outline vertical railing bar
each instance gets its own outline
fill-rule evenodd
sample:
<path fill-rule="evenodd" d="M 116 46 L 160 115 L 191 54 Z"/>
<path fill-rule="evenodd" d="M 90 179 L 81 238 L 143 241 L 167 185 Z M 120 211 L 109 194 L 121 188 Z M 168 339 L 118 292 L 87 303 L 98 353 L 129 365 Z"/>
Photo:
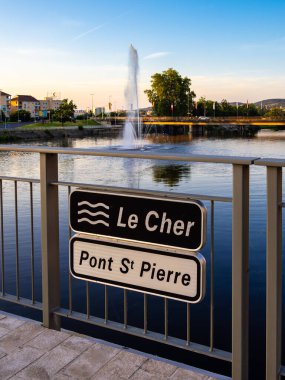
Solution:
<path fill-rule="evenodd" d="M 165 329 L 164 334 L 165 336 L 164 337 L 167 342 L 168 338 L 168 299 L 166 298 L 164 298 L 164 331 Z"/>
<path fill-rule="evenodd" d="M 210 311 L 210 350 L 212 353 L 214 346 L 214 202 L 215 201 L 211 200 L 211 239 L 210 260 Z"/>
<path fill-rule="evenodd" d="M 15 228 L 16 248 L 16 297 L 18 301 L 19 299 L 19 246 L 18 227 L 18 197 L 17 186 L 17 182 L 15 179 L 14 184 L 14 191 L 15 211 Z"/>
<path fill-rule="evenodd" d="M 190 344 L 190 303 L 187 303 L 186 306 L 187 310 L 186 319 L 186 325 L 187 329 L 186 334 L 187 332 L 186 345 L 189 346 Z"/>
<path fill-rule="evenodd" d="M 4 245 L 4 228 L 3 221 L 4 223 L 3 210 L 3 182 L 1 178 L 0 183 L 0 195 L 1 219 L 1 268 L 2 274 L 2 296 L 6 295 L 5 294 L 5 264 Z"/>
<path fill-rule="evenodd" d="M 69 311 L 71 315 L 72 313 L 72 307 L 73 309 L 72 300 L 72 276 L 69 270 Z M 70 241 L 71 235 L 71 230 L 69 222 L 70 218 L 69 212 L 70 213 L 69 203 L 69 199 L 71 191 L 71 186 L 68 186 L 68 236 Z"/>
<path fill-rule="evenodd" d="M 124 328 L 127 329 L 128 319 L 128 306 L 127 293 L 127 289 L 124 289 Z"/>
<path fill-rule="evenodd" d="M 282 210 L 281 206 L 282 202 L 282 167 L 267 167 L 267 230 L 266 253 L 266 380 L 275 380 L 280 379 L 281 360 L 282 348 L 282 258 Z"/>
<path fill-rule="evenodd" d="M 89 319 L 90 317 L 90 285 L 88 281 L 86 281 L 86 318 Z"/>
<path fill-rule="evenodd" d="M 30 182 L 30 220 L 31 240 L 31 274 L 32 278 L 31 278 L 32 304 L 34 304 L 35 300 L 35 294 L 34 290 L 35 286 L 34 281 L 34 226 L 33 207 L 33 184 L 34 183 Z"/>
<path fill-rule="evenodd" d="M 108 321 L 108 286 L 106 285 L 104 285 L 104 308 L 105 320 L 106 325 Z"/>
<path fill-rule="evenodd" d="M 247 380 L 249 364 L 248 357 L 249 325 L 249 165 L 233 164 L 233 193 L 232 216 L 232 378 L 235 380 Z"/>
<path fill-rule="evenodd" d="M 43 326 L 49 328 L 60 330 L 60 317 L 53 312 L 56 308 L 60 307 L 60 271 L 59 248 L 59 214 L 58 187 L 51 183 L 58 181 L 58 155 L 55 153 L 40 153 L 40 181 L 41 203 L 41 241 L 42 263 L 42 292 L 43 314 Z"/>
<path fill-rule="evenodd" d="M 144 334 L 147 334 L 148 326 L 148 296 L 145 292 L 144 294 Z"/>

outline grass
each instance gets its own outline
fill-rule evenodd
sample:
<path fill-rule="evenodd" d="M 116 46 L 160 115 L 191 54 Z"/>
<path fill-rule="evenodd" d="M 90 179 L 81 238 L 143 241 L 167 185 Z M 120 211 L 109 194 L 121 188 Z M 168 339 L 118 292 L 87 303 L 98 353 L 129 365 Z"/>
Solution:
<path fill-rule="evenodd" d="M 19 128 L 22 129 L 41 129 L 58 128 L 62 127 L 62 123 L 57 121 L 57 122 L 36 123 L 27 124 Z M 63 124 L 63 128 L 72 126 L 73 127 L 77 127 L 92 126 L 99 125 L 101 124 L 94 120 L 88 120 L 88 122 L 85 120 L 79 120 L 75 122 L 67 122 Z"/>

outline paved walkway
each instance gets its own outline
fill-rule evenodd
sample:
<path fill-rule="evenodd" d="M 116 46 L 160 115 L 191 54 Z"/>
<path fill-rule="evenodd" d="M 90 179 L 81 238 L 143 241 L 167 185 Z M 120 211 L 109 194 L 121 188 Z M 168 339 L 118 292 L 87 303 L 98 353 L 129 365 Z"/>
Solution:
<path fill-rule="evenodd" d="M 0 313 L 0 379 L 30 379 L 38 379 L 42 380 L 49 379 L 66 380 L 71 379 L 99 379 L 106 380 L 129 379 L 134 380 L 153 379 L 157 380 L 164 379 L 178 380 L 189 379 L 202 380 L 227 379 L 226 377 L 218 376 L 189 367 L 114 345 L 68 331 L 53 331 L 42 327 L 40 323 L 5 313 Z"/>

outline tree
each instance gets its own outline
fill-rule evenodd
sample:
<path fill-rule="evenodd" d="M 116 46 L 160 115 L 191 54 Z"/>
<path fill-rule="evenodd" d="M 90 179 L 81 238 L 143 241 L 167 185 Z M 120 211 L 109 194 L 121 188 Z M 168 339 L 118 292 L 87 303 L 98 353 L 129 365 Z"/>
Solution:
<path fill-rule="evenodd" d="M 63 99 L 59 107 L 54 113 L 54 119 L 60 121 L 61 121 L 63 127 L 64 122 L 73 120 L 75 110 L 77 107 L 73 102 L 72 100 L 68 101 L 68 99 Z"/>
<path fill-rule="evenodd" d="M 152 75 L 151 80 L 151 88 L 144 91 L 147 95 L 149 102 L 152 104 L 155 114 L 159 116 L 183 116 L 193 112 L 193 98 L 197 95 L 190 89 L 191 81 L 187 76 L 183 78 L 176 70 L 169 68 L 168 70 Z"/>
<path fill-rule="evenodd" d="M 238 111 L 240 116 L 257 116 L 259 115 L 259 111 L 255 104 L 247 104 L 247 103 L 239 106 L 239 111 Z"/>
<path fill-rule="evenodd" d="M 220 104 L 220 109 L 217 116 L 236 116 L 237 112 L 236 106 L 231 105 L 226 99 L 223 99 Z"/>
<path fill-rule="evenodd" d="M 0 111 L 0 122 L 5 121 L 6 117 L 5 113 L 1 110 Z"/>
<path fill-rule="evenodd" d="M 88 115 L 89 114 L 86 113 L 76 116 L 76 120 L 86 120 L 88 116 Z"/>
<path fill-rule="evenodd" d="M 15 111 L 10 114 L 10 121 L 15 122 L 19 120 L 23 122 L 26 122 L 31 120 L 31 113 L 29 111 L 23 110 L 18 110 L 20 111 Z"/>
<path fill-rule="evenodd" d="M 218 103 L 211 100 L 206 100 L 206 98 L 205 97 L 201 97 L 196 103 L 196 106 L 194 111 L 194 115 L 197 116 L 207 116 L 212 117 L 217 114 L 214 111 L 214 102 L 215 104 L 215 110 L 217 110 L 219 106 L 218 107 Z"/>
<path fill-rule="evenodd" d="M 281 118 L 285 116 L 285 113 L 283 109 L 279 108 L 273 108 L 264 114 L 266 115 L 264 116 L 274 117 L 278 117 L 276 118 L 280 117 Z"/>

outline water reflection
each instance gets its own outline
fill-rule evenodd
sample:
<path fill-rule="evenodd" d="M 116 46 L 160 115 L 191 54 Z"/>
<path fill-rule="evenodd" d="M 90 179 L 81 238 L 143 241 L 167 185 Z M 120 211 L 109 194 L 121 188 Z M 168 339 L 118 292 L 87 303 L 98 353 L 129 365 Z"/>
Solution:
<path fill-rule="evenodd" d="M 193 135 L 191 134 L 178 135 L 174 136 L 173 135 L 157 134 L 152 134 L 154 135 L 149 135 L 145 136 L 145 140 L 150 143 L 159 144 L 169 143 L 170 144 L 177 144 L 181 143 L 190 142 L 193 140 Z"/>
<path fill-rule="evenodd" d="M 274 130 L 273 128 L 269 129 L 263 129 L 258 132 L 256 136 L 260 139 L 264 139 L 272 141 L 273 140 L 279 140 L 277 141 L 285 140 L 285 130 L 282 130 L 278 129 Z"/>
<path fill-rule="evenodd" d="M 140 165 L 140 161 L 135 162 L 134 160 L 130 160 L 124 159 L 126 160 L 123 160 L 122 168 L 124 173 L 127 173 L 126 178 L 126 183 L 128 188 L 140 188 L 140 175 L 138 166 Z"/>
<path fill-rule="evenodd" d="M 191 173 L 191 169 L 190 165 L 156 165 L 152 167 L 153 171 L 153 180 L 158 183 L 162 183 L 167 185 L 171 187 L 178 186 L 178 185 L 181 180 L 181 179 L 188 178 L 189 180 Z"/>

